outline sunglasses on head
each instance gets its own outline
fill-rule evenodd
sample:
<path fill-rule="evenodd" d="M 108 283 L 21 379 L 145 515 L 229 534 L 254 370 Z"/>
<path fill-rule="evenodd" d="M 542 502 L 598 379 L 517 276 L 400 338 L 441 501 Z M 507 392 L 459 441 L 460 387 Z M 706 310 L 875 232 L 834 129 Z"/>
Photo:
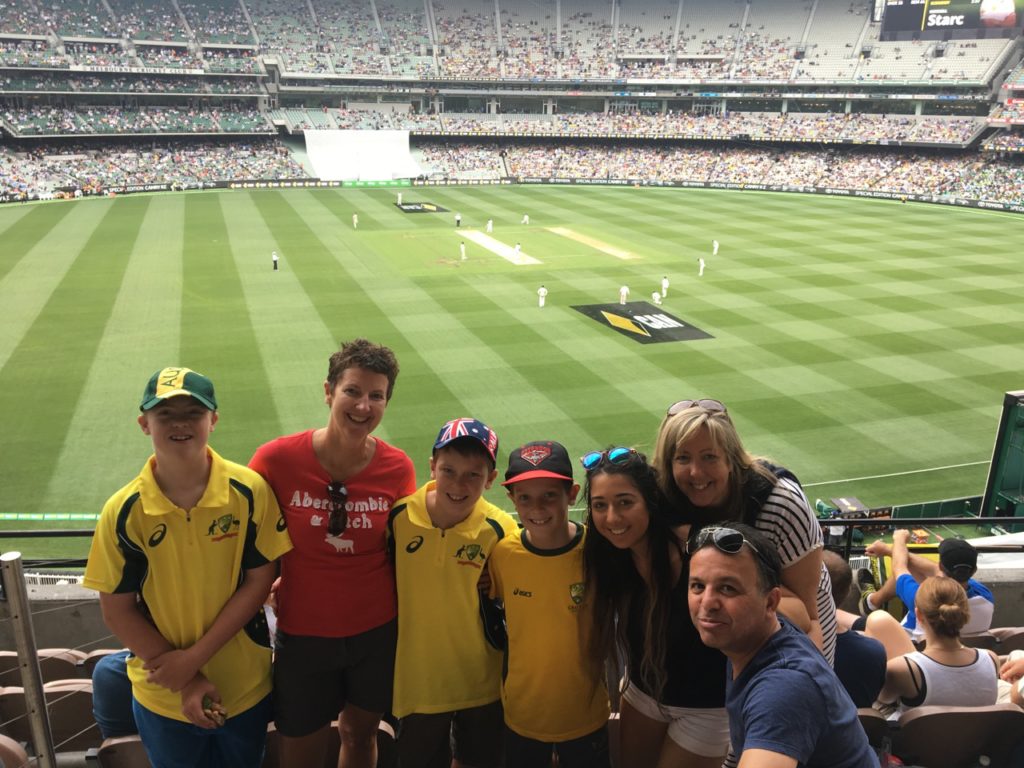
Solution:
<path fill-rule="evenodd" d="M 688 399 L 678 401 L 669 406 L 667 410 L 667 415 L 671 416 L 693 407 L 699 407 L 709 412 L 716 413 L 727 413 L 727 407 L 721 402 L 714 399 L 700 399 L 696 400 Z"/>
<path fill-rule="evenodd" d="M 592 451 L 586 454 L 580 459 L 581 463 L 585 470 L 590 471 L 597 468 L 604 461 L 614 465 L 625 465 L 638 455 L 634 449 L 626 447 L 615 447 L 601 451 Z"/>
<path fill-rule="evenodd" d="M 757 548 L 738 531 L 727 527 L 714 526 L 701 529 L 687 544 L 687 554 L 691 555 L 711 542 L 720 552 L 732 555 L 738 554 L 745 543 L 756 555 L 760 554 Z"/>
<path fill-rule="evenodd" d="M 346 486 L 341 482 L 333 481 L 327 485 L 327 491 L 330 499 L 331 509 L 328 520 L 328 531 L 330 535 L 336 536 L 341 534 L 347 528 L 348 516 L 346 505 L 348 492 Z"/>

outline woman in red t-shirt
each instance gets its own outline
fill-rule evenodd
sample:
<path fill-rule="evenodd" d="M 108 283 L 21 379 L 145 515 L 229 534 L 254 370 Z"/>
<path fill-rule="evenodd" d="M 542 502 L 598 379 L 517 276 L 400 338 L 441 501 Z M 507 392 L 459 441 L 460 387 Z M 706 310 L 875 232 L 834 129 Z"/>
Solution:
<path fill-rule="evenodd" d="M 376 763 L 376 730 L 382 714 L 390 710 L 395 646 L 397 634 L 394 574 L 386 551 L 386 528 L 391 505 L 417 488 L 412 461 L 403 451 L 372 436 L 390 400 L 399 368 L 392 350 L 361 338 L 344 344 L 331 356 L 324 391 L 330 415 L 326 426 L 279 438 L 259 447 L 249 465 L 269 481 L 282 509 L 294 547 L 281 561 L 281 575 L 276 589 L 277 611 L 274 680 L 275 723 L 281 739 L 280 758 L 283 768 L 301 768 L 324 764 L 331 720 L 338 719 L 346 768 L 372 768 Z"/>

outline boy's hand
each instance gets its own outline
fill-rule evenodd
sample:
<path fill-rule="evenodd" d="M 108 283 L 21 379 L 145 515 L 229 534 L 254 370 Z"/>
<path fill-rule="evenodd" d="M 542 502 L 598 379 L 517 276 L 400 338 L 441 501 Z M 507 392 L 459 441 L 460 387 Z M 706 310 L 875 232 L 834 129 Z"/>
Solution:
<path fill-rule="evenodd" d="M 882 540 L 876 540 L 869 545 L 865 550 L 865 554 L 876 557 L 885 556 L 891 556 L 891 546 Z"/>
<path fill-rule="evenodd" d="M 277 595 L 281 581 L 281 577 L 279 575 L 272 583 L 271 589 L 265 602 L 265 605 L 269 606 L 276 616 L 278 608 Z"/>
<path fill-rule="evenodd" d="M 200 728 L 211 729 L 222 726 L 227 718 L 227 714 L 220 703 L 220 695 L 213 683 L 198 673 L 182 690 L 182 712 L 188 719 L 192 723 Z"/>
<path fill-rule="evenodd" d="M 1022 677 L 1024 677 L 1024 659 L 1007 660 L 1002 666 L 1000 670 L 1000 675 L 1001 679 L 1007 682 L 1014 683 Z"/>
<path fill-rule="evenodd" d="M 144 669 L 148 670 L 147 681 L 166 688 L 174 692 L 181 691 L 198 673 L 198 668 L 192 661 L 187 651 L 175 649 L 164 653 L 145 664 Z"/>
<path fill-rule="evenodd" d="M 910 529 L 898 529 L 893 532 L 893 545 L 899 544 L 905 546 L 906 546 L 910 537 Z"/>

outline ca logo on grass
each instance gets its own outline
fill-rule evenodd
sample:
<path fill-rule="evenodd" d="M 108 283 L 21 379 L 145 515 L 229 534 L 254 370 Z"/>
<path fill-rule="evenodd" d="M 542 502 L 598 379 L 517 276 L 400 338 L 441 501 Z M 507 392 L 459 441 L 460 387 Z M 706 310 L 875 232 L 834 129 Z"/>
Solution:
<path fill-rule="evenodd" d="M 630 302 L 625 304 L 576 305 L 572 308 L 603 325 L 640 343 L 647 344 L 713 338 L 710 334 L 647 302 Z"/>

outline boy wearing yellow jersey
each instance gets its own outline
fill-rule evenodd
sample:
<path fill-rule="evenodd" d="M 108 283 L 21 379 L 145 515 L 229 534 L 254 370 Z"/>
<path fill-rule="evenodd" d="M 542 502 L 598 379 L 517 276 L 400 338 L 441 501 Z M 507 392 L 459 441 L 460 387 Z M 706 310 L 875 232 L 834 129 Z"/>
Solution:
<path fill-rule="evenodd" d="M 490 559 L 491 596 L 504 604 L 508 636 L 502 694 L 506 727 L 505 746 L 505 768 L 528 768 L 551 765 L 553 752 L 562 768 L 609 768 L 608 730 L 609 702 L 603 678 L 586 663 L 584 653 L 572 652 L 586 647 L 579 615 L 584 601 L 583 553 L 584 525 L 569 521 L 568 512 L 580 489 L 572 478 L 572 465 L 565 448 L 553 440 L 528 443 L 511 453 L 504 483 L 525 530 L 498 543 Z M 552 648 L 568 649 L 569 653 L 551 653 Z"/>
<path fill-rule="evenodd" d="M 260 768 L 270 714 L 271 652 L 263 605 L 276 574 L 275 560 L 292 547 L 281 513 L 270 486 L 252 470 L 219 457 L 207 444 L 218 417 L 213 384 L 207 377 L 183 367 L 164 368 L 151 377 L 144 394 L 137 423 L 152 440 L 154 453 L 137 477 L 113 495 L 103 508 L 92 542 L 83 585 L 100 592 L 100 606 L 107 625 L 131 651 L 127 666 L 132 688 L 134 718 L 153 768 Z"/>
<path fill-rule="evenodd" d="M 502 760 L 501 737 L 503 723 L 500 699 L 501 652 L 488 644 L 481 616 L 484 611 L 477 583 L 497 542 L 518 528 L 513 518 L 481 497 L 496 479 L 497 436 L 489 427 L 473 418 L 459 418 L 444 424 L 434 444 L 430 466 L 432 479 L 414 493 L 395 503 L 389 517 L 389 546 L 395 561 L 398 602 L 398 639 L 395 665 L 393 714 L 401 719 L 398 747 L 401 768 L 451 768 L 453 741 L 456 765 L 477 768 L 500 768 Z"/>

